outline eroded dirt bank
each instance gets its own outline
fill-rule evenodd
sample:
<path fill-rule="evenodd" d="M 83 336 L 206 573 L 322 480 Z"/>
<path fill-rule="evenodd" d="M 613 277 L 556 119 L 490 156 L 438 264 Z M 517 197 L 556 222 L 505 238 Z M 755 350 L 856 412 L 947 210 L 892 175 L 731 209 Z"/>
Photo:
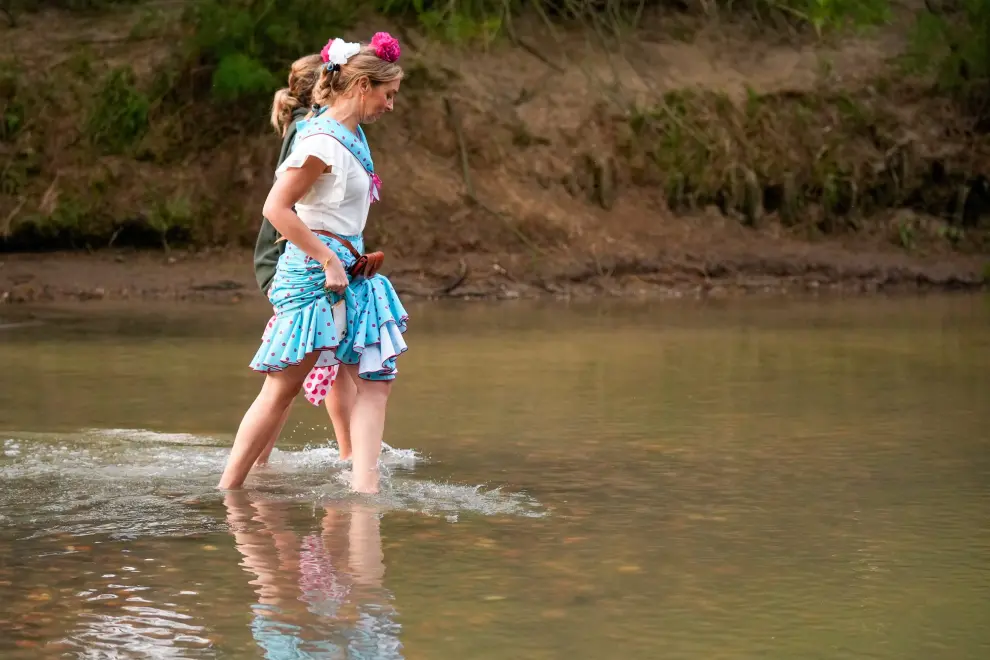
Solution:
<path fill-rule="evenodd" d="M 605 54 L 582 33 L 562 31 L 536 55 L 505 42 L 483 51 L 458 51 L 413 35 L 403 48 L 408 75 L 397 111 L 370 132 L 386 191 L 369 222 L 368 245 L 387 252 L 386 272 L 405 296 L 474 298 L 711 296 L 819 291 L 889 291 L 979 288 L 990 278 L 988 247 L 988 142 L 959 131 L 963 123 L 946 104 L 894 79 L 890 62 L 906 45 L 905 27 L 895 23 L 870 35 L 808 45 L 727 25 L 694 27 L 690 38 L 674 38 L 660 16 Z M 76 299 L 241 301 L 260 295 L 254 285 L 250 249 L 269 182 L 278 140 L 260 126 L 197 151 L 177 152 L 175 124 L 155 123 L 131 152 L 101 154 L 85 136 L 86 102 L 77 114 L 38 105 L 29 127 L 0 147 L 5 179 L 0 194 L 0 302 L 8 304 Z M 107 35 L 129 34 L 140 15 L 122 11 L 93 18 L 56 13 L 29 16 L 4 39 L 25 89 L 44 77 L 55 93 L 80 93 L 72 77 L 60 80 L 59 51 L 84 40 L 90 62 L 131 63 L 139 79 L 154 70 L 168 35 L 130 40 Z M 174 249 L 115 249 L 107 245 L 169 243 Z M 24 251 L 47 241 L 76 249 L 39 253 Z M 534 26 L 518 25 L 520 38 L 539 43 Z M 183 242 L 207 247 L 178 249 Z"/>
<path fill-rule="evenodd" d="M 576 257 L 571 251 L 560 255 L 449 255 L 435 261 L 394 258 L 384 270 L 402 295 L 411 298 L 474 298 L 505 299 L 549 297 L 580 299 L 601 296 L 644 298 L 798 294 L 825 292 L 857 293 L 979 289 L 987 287 L 986 260 L 977 256 L 944 255 L 912 256 L 896 250 L 852 248 L 837 243 L 815 244 L 747 236 L 742 232 L 732 240 L 703 241 L 689 245 L 674 243 L 636 250 L 589 252 Z M 261 295 L 252 276 L 250 251 L 243 248 L 194 252 L 173 251 L 172 255 L 128 250 L 81 253 L 21 254 L 0 256 L 0 303 L 32 303 L 77 300 L 242 302 Z"/>

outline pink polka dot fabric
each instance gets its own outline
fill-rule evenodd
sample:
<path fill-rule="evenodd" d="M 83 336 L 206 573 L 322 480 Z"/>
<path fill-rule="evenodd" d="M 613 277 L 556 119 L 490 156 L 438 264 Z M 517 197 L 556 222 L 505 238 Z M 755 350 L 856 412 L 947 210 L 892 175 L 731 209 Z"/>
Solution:
<path fill-rule="evenodd" d="M 328 367 L 315 367 L 311 370 L 306 379 L 304 385 L 304 396 L 312 405 L 319 406 L 324 401 L 337 377 L 338 365 L 333 365 Z"/>
<path fill-rule="evenodd" d="M 280 259 L 268 294 L 274 313 L 264 331 L 261 344 L 250 364 L 253 370 L 264 373 L 274 373 L 301 363 L 314 353 L 318 354 L 315 364 L 303 380 L 302 393 L 310 404 L 318 406 L 324 402 L 336 380 L 340 363 L 356 366 L 357 376 L 365 380 L 386 381 L 394 379 L 397 373 L 397 357 L 408 349 L 402 336 L 406 329 L 408 316 L 390 282 L 380 273 L 371 278 L 358 278 L 351 281 L 343 296 L 329 295 L 323 286 L 322 266 L 290 242 Z M 332 250 L 345 265 L 353 263 L 354 258 L 340 242 L 321 235 L 320 240 Z M 363 237 L 346 237 L 358 251 L 363 251 Z"/>

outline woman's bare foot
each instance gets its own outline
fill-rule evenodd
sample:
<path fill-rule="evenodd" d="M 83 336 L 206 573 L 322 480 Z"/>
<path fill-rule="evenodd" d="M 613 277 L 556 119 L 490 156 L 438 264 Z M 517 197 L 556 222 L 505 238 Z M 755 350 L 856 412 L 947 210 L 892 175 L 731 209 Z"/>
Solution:
<path fill-rule="evenodd" d="M 380 487 L 379 471 L 377 467 L 360 474 L 352 469 L 351 485 L 351 489 L 355 492 L 363 494 L 378 494 Z"/>
<path fill-rule="evenodd" d="M 293 399 L 300 390 L 304 379 L 318 357 L 318 353 L 310 353 L 300 363 L 287 367 L 282 371 L 268 374 L 260 392 L 242 419 L 217 488 L 223 490 L 241 488 L 252 467 L 278 432 L 287 414 L 287 410 Z"/>

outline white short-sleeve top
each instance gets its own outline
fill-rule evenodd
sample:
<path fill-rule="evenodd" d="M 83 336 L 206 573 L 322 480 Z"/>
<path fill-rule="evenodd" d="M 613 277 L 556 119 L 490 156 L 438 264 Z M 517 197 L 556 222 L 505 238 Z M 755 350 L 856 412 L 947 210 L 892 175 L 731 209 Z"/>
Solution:
<path fill-rule="evenodd" d="M 276 178 L 289 169 L 302 167 L 311 155 L 324 163 L 327 168 L 295 206 L 296 213 L 306 226 L 314 230 L 321 230 L 348 236 L 357 236 L 362 234 L 366 224 L 371 201 L 371 178 L 363 166 L 346 147 L 333 137 L 325 134 L 314 134 L 296 141 L 289 155 L 276 170 Z"/>

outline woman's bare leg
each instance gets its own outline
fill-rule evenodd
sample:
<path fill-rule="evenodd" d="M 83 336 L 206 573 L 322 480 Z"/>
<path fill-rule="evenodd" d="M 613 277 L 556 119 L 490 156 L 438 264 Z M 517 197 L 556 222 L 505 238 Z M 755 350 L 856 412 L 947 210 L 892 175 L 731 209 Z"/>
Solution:
<path fill-rule="evenodd" d="M 339 447 L 341 459 L 346 460 L 351 457 L 350 422 L 350 417 L 356 393 L 356 386 L 351 379 L 338 371 L 338 377 L 325 401 L 328 412 Z M 266 465 L 288 418 L 291 408 L 290 403 L 273 435 L 255 463 L 255 467 Z"/>
<path fill-rule="evenodd" d="M 299 364 L 288 367 L 282 371 L 268 374 L 261 391 L 244 416 L 240 425 L 223 474 L 218 485 L 220 489 L 240 488 L 250 469 L 275 434 L 293 399 L 299 392 L 306 376 L 317 360 L 319 353 L 311 353 Z"/>
<path fill-rule="evenodd" d="M 357 387 L 349 371 L 344 369 L 342 364 L 338 369 L 337 377 L 325 402 L 339 448 L 340 459 L 345 460 L 350 458 L 352 454 L 351 429 L 350 424 L 357 391 Z"/>
<path fill-rule="evenodd" d="M 255 462 L 254 467 L 266 465 L 268 462 L 271 454 L 288 418 L 291 408 L 291 402 L 290 402 L 280 420 L 276 429 L 261 454 Z"/>
<path fill-rule="evenodd" d="M 350 429 L 353 448 L 352 490 L 363 493 L 377 493 L 379 489 L 379 479 L 378 460 L 380 456 L 384 429 L 387 403 L 391 387 L 391 381 L 372 381 L 360 379 L 357 374 L 357 365 L 341 365 L 341 371 L 347 371 L 356 385 L 356 395 L 350 421 Z"/>

